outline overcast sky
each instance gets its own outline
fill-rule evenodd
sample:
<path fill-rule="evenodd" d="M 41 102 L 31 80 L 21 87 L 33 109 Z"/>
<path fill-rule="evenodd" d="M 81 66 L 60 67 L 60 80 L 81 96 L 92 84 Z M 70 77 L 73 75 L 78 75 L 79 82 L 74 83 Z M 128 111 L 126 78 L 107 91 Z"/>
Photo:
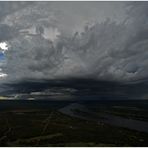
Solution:
<path fill-rule="evenodd" d="M 0 82 L 8 82 L 29 79 L 52 79 L 74 77 L 92 77 L 100 80 L 109 80 L 125 82 L 126 81 L 136 81 L 142 79 L 147 79 L 148 71 L 148 24 L 148 2 L 70 2 L 0 2 L 0 43 L 5 42 L 9 48 L 4 52 L 1 48 L 0 57 Z"/>

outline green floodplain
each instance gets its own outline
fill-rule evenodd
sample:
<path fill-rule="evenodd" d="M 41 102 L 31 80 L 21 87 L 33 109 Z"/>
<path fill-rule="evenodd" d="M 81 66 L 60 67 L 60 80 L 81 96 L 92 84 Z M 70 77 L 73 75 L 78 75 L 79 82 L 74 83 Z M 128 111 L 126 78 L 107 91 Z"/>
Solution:
<path fill-rule="evenodd" d="M 113 105 L 109 105 L 98 103 L 86 103 L 85 106 L 86 108 L 88 105 L 88 109 L 95 112 L 95 116 L 91 119 L 92 118 L 84 119 L 68 115 L 61 112 L 60 109 L 72 103 L 58 103 L 45 102 L 46 106 L 43 106 L 44 102 L 33 105 L 37 107 L 32 107 L 34 101 L 27 101 L 30 103 L 25 103 L 24 107 L 21 103 L 16 102 L 16 107 L 14 108 L 15 104 L 14 100 L 12 108 L 11 102 L 7 103 L 1 102 L 7 108 L 1 109 L 0 114 L 0 146 L 6 146 L 10 147 L 21 146 L 66 146 L 70 147 L 77 146 L 81 147 L 82 146 L 92 146 L 90 147 L 97 146 L 107 146 L 105 147 L 112 146 L 148 146 L 148 132 L 140 131 L 135 130 L 106 123 L 101 120 L 101 122 L 98 122 L 100 116 L 102 119 L 102 114 L 107 114 L 114 115 L 130 119 L 141 121 L 148 121 L 148 109 L 142 109 L 138 106 L 134 107 L 125 107 L 118 104 Z M 82 104 L 77 108 L 73 108 L 72 111 L 76 113 L 86 117 L 88 113 L 85 109 L 81 109 Z M 42 108 L 38 106 L 41 104 Z M 49 106 L 46 104 L 49 103 Z"/>

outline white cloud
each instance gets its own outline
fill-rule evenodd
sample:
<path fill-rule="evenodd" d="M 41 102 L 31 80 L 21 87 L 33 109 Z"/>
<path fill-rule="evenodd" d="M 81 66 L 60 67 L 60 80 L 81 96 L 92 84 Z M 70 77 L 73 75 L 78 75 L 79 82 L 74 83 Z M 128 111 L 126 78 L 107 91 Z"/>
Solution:
<path fill-rule="evenodd" d="M 0 49 L 1 49 L 3 53 L 8 50 L 8 46 L 6 42 L 1 42 L 0 45 Z"/>
<path fill-rule="evenodd" d="M 1 73 L 0 71 L 0 78 L 8 77 L 7 76 L 7 74 Z"/>

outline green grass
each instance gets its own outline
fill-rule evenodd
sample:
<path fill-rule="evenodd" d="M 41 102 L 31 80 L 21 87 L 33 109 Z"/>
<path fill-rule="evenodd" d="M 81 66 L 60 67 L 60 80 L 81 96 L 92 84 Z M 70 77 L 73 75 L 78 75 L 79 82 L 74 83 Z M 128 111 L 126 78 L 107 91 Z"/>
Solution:
<path fill-rule="evenodd" d="M 52 110 L 34 110 L 36 111 L 24 112 L 20 111 L 21 114 L 9 112 L 0 112 L 0 138 L 4 137 L 0 142 L 0 146 L 148 146 L 147 138 L 148 140 L 148 134 L 138 132 L 104 124 L 99 124 L 94 121 L 87 121 L 76 118 L 73 118 L 56 111 Z M 10 127 L 11 131 L 7 133 L 7 132 Z"/>

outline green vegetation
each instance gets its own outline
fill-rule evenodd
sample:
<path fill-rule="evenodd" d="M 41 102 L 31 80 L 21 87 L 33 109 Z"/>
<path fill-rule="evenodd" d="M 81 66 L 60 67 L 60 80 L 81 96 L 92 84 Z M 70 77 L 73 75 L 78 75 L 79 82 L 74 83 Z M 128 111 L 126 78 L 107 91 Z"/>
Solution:
<path fill-rule="evenodd" d="M 26 109 L 28 110 L 6 111 L 0 112 L 0 119 L 1 117 L 0 124 L 0 146 L 81 146 L 138 146 L 148 146 L 147 137 L 148 139 L 148 134 L 138 132 L 108 125 L 103 123 L 98 123 L 94 121 L 89 121 L 83 120 L 65 115 L 55 110 L 32 110 Z"/>
<path fill-rule="evenodd" d="M 108 107 L 104 106 L 103 108 L 103 106 L 100 108 L 96 107 L 92 109 L 96 111 L 94 112 L 97 112 L 98 115 L 103 113 L 107 113 L 123 117 L 130 119 L 132 119 L 144 121 L 148 121 L 148 110 L 146 109 L 138 108 L 130 107 L 116 106 L 112 106 Z"/>
<path fill-rule="evenodd" d="M 123 108 L 125 109 L 121 108 L 114 108 L 112 109 L 111 109 L 107 111 L 106 112 L 106 113 L 110 113 L 115 115 L 124 117 L 128 118 L 133 119 L 144 121 L 148 121 L 148 111 L 142 110 L 135 110 L 127 109 Z"/>

